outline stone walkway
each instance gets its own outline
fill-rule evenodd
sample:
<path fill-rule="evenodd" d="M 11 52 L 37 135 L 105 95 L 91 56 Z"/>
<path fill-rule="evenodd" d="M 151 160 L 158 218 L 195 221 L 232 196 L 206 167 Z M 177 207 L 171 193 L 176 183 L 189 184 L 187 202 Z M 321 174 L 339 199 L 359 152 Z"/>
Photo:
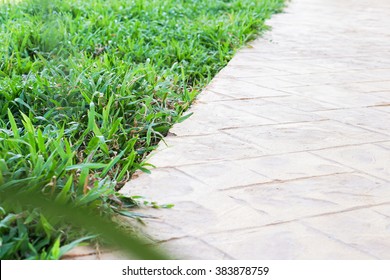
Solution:
<path fill-rule="evenodd" d="M 131 195 L 140 195 L 160 203 L 175 203 L 174 209 L 156 209 L 142 208 L 141 212 L 151 217 L 144 220 L 147 225 L 139 228 L 178 258 L 191 259 L 390 259 L 390 0 L 293 0 L 283 14 L 276 15 L 269 23 L 274 29 L 238 53 L 225 69 L 219 74 L 199 97 L 191 110 L 195 114 L 186 121 L 173 127 L 170 134 L 148 161 L 158 167 L 150 175 L 142 174 L 124 187 L 121 192 Z"/>

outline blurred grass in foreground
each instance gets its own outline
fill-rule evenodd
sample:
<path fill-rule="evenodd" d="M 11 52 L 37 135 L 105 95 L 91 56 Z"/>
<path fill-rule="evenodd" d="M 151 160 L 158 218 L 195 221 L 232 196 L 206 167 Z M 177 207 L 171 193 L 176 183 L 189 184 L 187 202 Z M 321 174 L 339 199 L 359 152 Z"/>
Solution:
<path fill-rule="evenodd" d="M 44 215 L 48 223 L 51 222 L 57 223 L 59 219 L 62 221 L 84 229 L 90 232 L 98 235 L 111 245 L 121 249 L 121 253 L 127 253 L 130 257 L 148 260 L 157 260 L 168 259 L 168 257 L 155 249 L 150 248 L 145 241 L 139 239 L 129 232 L 119 228 L 118 224 L 97 214 L 91 209 L 84 207 L 60 203 L 54 201 L 49 199 L 43 195 L 36 191 L 22 192 L 16 192 L 13 190 L 0 191 L 0 193 L 4 200 L 4 204 L 9 204 L 9 208 L 19 208 L 21 204 L 25 208 L 33 212 L 39 209 L 40 215 Z M 57 259 L 62 257 L 64 253 L 93 236 L 87 236 L 64 246 L 60 246 L 60 238 L 57 238 L 48 252 L 40 256 L 46 259 Z M 16 215 L 10 215 L 8 219 L 17 218 Z"/>

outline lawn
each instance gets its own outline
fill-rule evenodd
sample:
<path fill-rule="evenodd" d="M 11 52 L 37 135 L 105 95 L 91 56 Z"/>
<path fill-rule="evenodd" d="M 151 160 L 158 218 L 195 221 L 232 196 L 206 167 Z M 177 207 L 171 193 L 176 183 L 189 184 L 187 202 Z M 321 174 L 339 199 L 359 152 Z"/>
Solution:
<path fill-rule="evenodd" d="M 232 57 L 237 49 L 266 29 L 265 20 L 283 8 L 283 0 L 91 0 L 26 0 L 16 4 L 0 4 L 0 259 L 57 259 L 70 247 L 66 245 L 85 237 L 88 233 L 69 223 L 45 215 L 38 209 L 10 201 L 2 191 L 26 192 L 36 190 L 55 202 L 87 207 L 100 215 L 110 217 L 118 214 L 132 216 L 131 208 L 137 204 L 137 198 L 123 198 L 117 192 L 136 170 L 151 172 L 145 158 L 174 123 L 184 121 L 187 117 L 184 113 L 198 93 Z M 156 205 L 151 207 L 170 207 L 170 205 Z"/>

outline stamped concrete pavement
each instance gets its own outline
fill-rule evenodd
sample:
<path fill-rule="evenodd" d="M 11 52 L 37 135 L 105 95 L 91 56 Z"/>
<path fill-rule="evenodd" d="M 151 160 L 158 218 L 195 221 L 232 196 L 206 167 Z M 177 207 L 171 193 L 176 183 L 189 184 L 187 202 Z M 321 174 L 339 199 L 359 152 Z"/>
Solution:
<path fill-rule="evenodd" d="M 126 185 L 120 192 L 130 195 L 141 195 L 154 202 L 176 204 L 173 209 L 139 209 L 150 218 L 143 219 L 148 226 L 138 225 L 139 229 L 166 250 L 178 258 L 187 259 L 390 259 L 390 2 L 386 0 L 292 0 L 283 14 L 276 15 L 268 22 L 273 30 L 240 51 L 203 92 L 190 110 L 194 114 L 186 121 L 174 126 L 170 133 L 151 156 L 149 162 L 156 166 L 151 175 L 143 174 Z"/>

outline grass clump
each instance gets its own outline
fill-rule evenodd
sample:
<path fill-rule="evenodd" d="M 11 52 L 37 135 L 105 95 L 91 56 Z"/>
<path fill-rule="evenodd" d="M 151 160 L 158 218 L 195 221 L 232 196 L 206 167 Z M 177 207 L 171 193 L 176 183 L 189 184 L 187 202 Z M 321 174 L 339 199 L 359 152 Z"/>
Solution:
<path fill-rule="evenodd" d="M 124 210 L 137 204 L 133 199 L 120 196 L 117 191 L 135 170 L 148 171 L 145 157 L 174 123 L 184 119 L 183 113 L 197 94 L 230 59 L 237 49 L 266 28 L 263 21 L 283 7 L 283 0 L 93 0 L 27 0 L 16 4 L 0 4 L 0 146 L 0 190 L 20 192 L 39 191 L 51 200 L 86 207 L 99 214 L 110 217 L 116 213 L 132 216 L 131 212 Z M 0 197 L 0 259 L 42 259 L 60 258 L 69 245 L 84 241 L 86 233 L 59 219 L 49 219 L 37 208 L 32 210 L 24 205 L 7 200 L 4 194 Z"/>

